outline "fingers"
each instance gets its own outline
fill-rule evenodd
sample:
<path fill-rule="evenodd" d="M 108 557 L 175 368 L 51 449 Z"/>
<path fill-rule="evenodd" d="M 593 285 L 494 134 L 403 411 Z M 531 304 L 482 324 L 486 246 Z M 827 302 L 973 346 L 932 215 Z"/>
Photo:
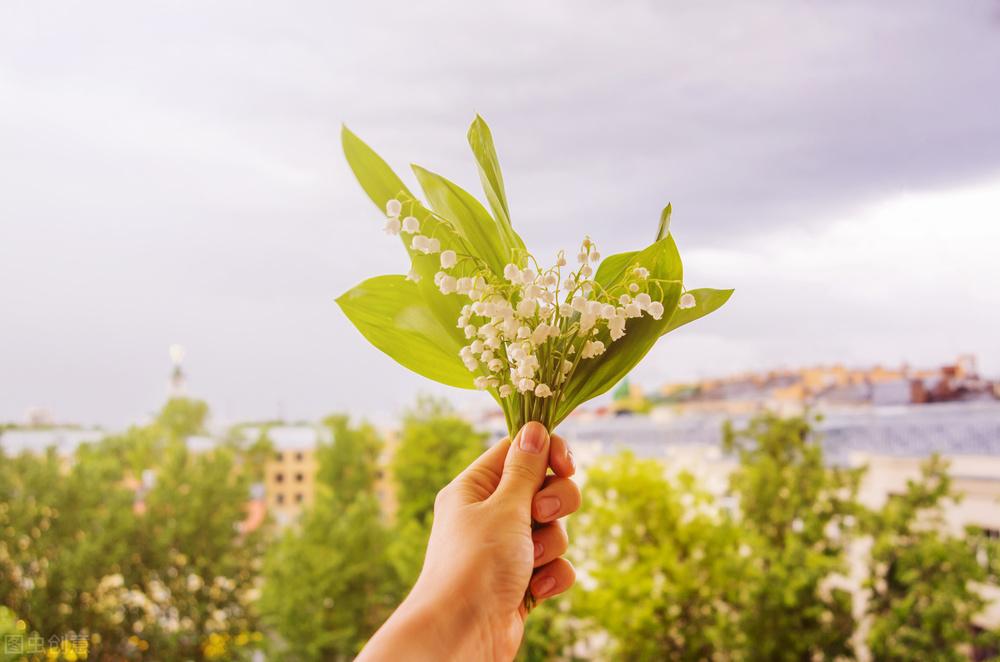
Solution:
<path fill-rule="evenodd" d="M 496 490 L 502 475 L 504 463 L 509 450 L 510 442 L 507 438 L 489 448 L 456 477 L 454 483 L 459 493 L 469 501 L 480 501 L 487 498 Z"/>
<path fill-rule="evenodd" d="M 566 531 L 561 522 L 557 521 L 540 527 L 531 532 L 534 545 L 534 567 L 537 568 L 544 565 L 561 556 L 566 550 L 568 546 L 568 537 Z"/>
<path fill-rule="evenodd" d="M 549 598 L 565 591 L 571 587 L 575 580 L 575 571 L 570 563 L 562 558 L 558 558 L 536 570 L 529 585 L 533 597 L 539 601 Z"/>
<path fill-rule="evenodd" d="M 575 462 L 571 451 L 568 444 L 564 438 L 558 435 L 552 435 L 551 439 L 549 457 L 549 463 L 556 475 L 565 478 L 571 477 L 575 472 Z"/>
<path fill-rule="evenodd" d="M 576 484 L 569 478 L 550 477 L 546 482 L 544 486 L 534 497 L 532 501 L 532 518 L 537 522 L 549 522 L 574 512 L 579 508 L 581 501 L 580 491 Z"/>
<path fill-rule="evenodd" d="M 544 426 L 537 422 L 529 422 L 521 430 L 510 445 L 499 484 L 495 493 L 502 498 L 519 501 L 527 507 L 544 480 L 548 465 L 550 440 L 549 435 Z"/>

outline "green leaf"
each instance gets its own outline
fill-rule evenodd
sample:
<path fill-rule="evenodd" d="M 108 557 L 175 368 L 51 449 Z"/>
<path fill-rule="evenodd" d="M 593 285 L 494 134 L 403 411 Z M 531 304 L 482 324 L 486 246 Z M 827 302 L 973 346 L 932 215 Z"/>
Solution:
<path fill-rule="evenodd" d="M 707 315 L 718 309 L 728 301 L 734 291 L 733 289 L 722 290 L 707 288 L 688 290 L 695 297 L 696 307 L 687 309 L 677 309 L 671 318 L 667 328 L 663 331 L 663 335 L 677 328 Z"/>
<path fill-rule="evenodd" d="M 432 208 L 441 216 L 447 219 L 450 223 L 467 242 L 476 256 L 484 260 L 496 274 L 502 275 L 504 266 L 510 261 L 511 257 L 501 236 L 497 223 L 474 197 L 452 182 L 445 178 L 416 165 L 411 165 L 413 170 Z"/>
<path fill-rule="evenodd" d="M 610 289 L 614 284 L 620 280 L 628 267 L 634 264 L 639 251 L 630 251 L 611 255 L 603 259 L 600 264 L 593 279 L 605 289 Z"/>
<path fill-rule="evenodd" d="M 400 275 L 385 275 L 368 279 L 339 297 L 336 301 L 345 314 L 366 339 L 403 366 L 434 381 L 461 388 L 473 388 L 473 376 L 462 363 L 458 353 L 462 344 L 427 303 L 419 286 Z M 449 326 L 453 327 L 457 314 L 451 318 Z"/>
<path fill-rule="evenodd" d="M 520 255 L 527 252 L 523 241 L 512 227 L 509 209 L 506 197 L 502 175 L 491 132 L 485 120 L 477 114 L 468 131 L 468 141 L 476 159 L 484 192 L 500 228 L 508 249 L 513 250 Z"/>
<path fill-rule="evenodd" d="M 672 212 L 672 207 L 670 203 L 668 203 L 661 213 L 661 215 L 658 229 L 656 239 L 660 240 L 669 235 L 669 231 Z"/>
<path fill-rule="evenodd" d="M 387 201 L 402 194 L 413 197 L 402 182 L 382 158 L 344 125 L 341 134 L 343 149 L 349 165 L 358 181 L 369 197 L 384 214 Z"/>
<path fill-rule="evenodd" d="M 670 324 L 671 311 L 675 311 L 681 292 L 680 282 L 683 277 L 682 263 L 674 240 L 669 235 L 637 253 L 630 262 L 649 269 L 651 282 L 655 279 L 678 282 L 662 283 L 662 292 L 650 287 L 652 299 L 661 301 L 666 312 L 659 321 L 645 315 L 628 321 L 625 338 L 609 344 L 605 353 L 595 359 L 585 359 L 581 361 L 566 387 L 555 418 L 550 424 L 553 428 L 579 405 L 609 390 L 629 373 L 649 351 Z"/>

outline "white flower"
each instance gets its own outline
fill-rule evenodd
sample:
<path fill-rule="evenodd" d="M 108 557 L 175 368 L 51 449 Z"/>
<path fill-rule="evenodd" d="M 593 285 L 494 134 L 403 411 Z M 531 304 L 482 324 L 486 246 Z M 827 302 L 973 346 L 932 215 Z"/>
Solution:
<path fill-rule="evenodd" d="M 545 342 L 554 329 L 542 321 L 536 327 L 531 336 L 532 343 L 536 345 L 540 345 Z"/>
<path fill-rule="evenodd" d="M 390 217 L 398 217 L 402 210 L 402 205 L 400 201 L 395 199 L 389 199 L 386 204 L 386 215 Z"/>
<path fill-rule="evenodd" d="M 561 267 L 566 266 L 567 262 L 565 255 L 565 250 L 561 250 L 557 252 L 556 266 Z"/>
<path fill-rule="evenodd" d="M 520 326 L 517 330 L 517 339 L 526 339 L 530 337 L 531 333 L 531 329 L 526 326 Z"/>
<path fill-rule="evenodd" d="M 614 341 L 619 339 L 625 335 L 626 318 L 623 316 L 616 315 L 609 320 L 609 327 L 611 339 Z"/>
<path fill-rule="evenodd" d="M 516 264 L 507 264 L 504 268 L 503 272 L 505 279 L 513 283 L 517 283 L 520 278 L 520 271 Z"/>
<path fill-rule="evenodd" d="M 618 298 L 619 304 L 620 304 L 624 306 L 629 304 L 631 301 L 631 297 L 627 294 L 623 294 Z"/>
<path fill-rule="evenodd" d="M 508 384 L 504 384 L 499 387 L 499 393 L 500 397 L 508 397 L 512 394 L 513 390 L 512 386 Z"/>
<path fill-rule="evenodd" d="M 595 325 L 597 321 L 597 315 L 589 312 L 581 313 L 580 322 L 580 331 L 583 333 L 590 331 Z"/>
<path fill-rule="evenodd" d="M 400 222 L 398 218 L 388 218 L 383 226 L 383 230 L 386 234 L 394 236 L 399 234 L 401 226 Z"/>
<path fill-rule="evenodd" d="M 531 268 L 526 268 L 521 271 L 520 275 L 521 283 L 526 284 L 532 283 L 535 279 L 535 273 Z"/>
<path fill-rule="evenodd" d="M 440 241 L 436 238 L 430 238 L 427 243 L 427 249 L 424 253 L 431 254 L 440 252 Z"/>
<path fill-rule="evenodd" d="M 498 358 L 494 358 L 488 361 L 488 369 L 492 372 L 498 372 L 502 369 L 503 365 L 503 361 Z"/>
<path fill-rule="evenodd" d="M 553 394 L 549 386 L 543 383 L 540 383 L 535 387 L 534 392 L 535 396 L 542 398 L 549 397 Z"/>
<path fill-rule="evenodd" d="M 461 294 L 468 295 L 472 290 L 473 283 L 473 279 L 468 277 L 463 277 L 458 279 L 456 287 L 456 291 Z"/>
<path fill-rule="evenodd" d="M 637 278 L 644 279 L 648 278 L 649 274 L 648 268 L 641 267 L 637 267 L 632 271 Z"/>
<path fill-rule="evenodd" d="M 791 523 L 791 527 L 794 532 L 801 533 L 804 529 L 804 522 L 799 518 L 795 518 Z"/>
<path fill-rule="evenodd" d="M 587 253 L 585 252 L 580 252 L 577 256 L 577 261 L 582 264 L 585 264 L 587 261 Z"/>
<path fill-rule="evenodd" d="M 590 261 L 596 263 L 600 260 L 600 253 L 596 250 L 595 250 L 590 253 Z"/>
<path fill-rule="evenodd" d="M 487 348 L 483 350 L 480 356 L 480 360 L 485 363 L 489 363 L 495 356 L 493 351 Z"/>
<path fill-rule="evenodd" d="M 582 295 L 576 294 L 571 301 L 571 305 L 574 310 L 581 313 L 585 312 L 587 309 L 587 300 Z"/>
<path fill-rule="evenodd" d="M 678 308 L 683 309 L 688 309 L 696 307 L 696 300 L 693 294 L 687 292 L 681 296 L 678 304 Z"/>
<path fill-rule="evenodd" d="M 528 378 L 522 378 L 518 383 L 518 388 L 521 392 L 525 392 L 534 391 L 535 383 L 532 379 Z"/>
<path fill-rule="evenodd" d="M 634 302 L 626 304 L 624 309 L 626 317 L 632 318 L 641 316 L 641 310 L 638 304 Z"/>
<path fill-rule="evenodd" d="M 581 275 L 589 278 L 593 273 L 592 267 L 588 265 L 583 265 L 580 270 Z"/>
<path fill-rule="evenodd" d="M 482 353 L 484 348 L 484 344 L 482 340 L 476 339 L 471 343 L 470 347 L 473 354 L 478 354 Z"/>
<path fill-rule="evenodd" d="M 585 342 L 581 351 L 581 357 L 585 359 L 598 356 L 604 353 L 605 349 L 604 343 L 600 341 L 588 341 Z"/>
<path fill-rule="evenodd" d="M 547 272 L 543 278 L 543 285 L 546 287 L 554 287 L 558 282 L 558 276 L 553 272 Z"/>
<path fill-rule="evenodd" d="M 456 292 L 457 281 L 455 277 L 445 274 L 442 272 L 438 272 L 438 275 L 443 275 L 438 285 L 440 291 L 444 294 L 450 294 Z"/>
<path fill-rule="evenodd" d="M 476 388 L 482 390 L 486 389 L 488 385 L 488 378 L 484 376 L 479 376 L 475 378 L 473 383 Z"/>
<path fill-rule="evenodd" d="M 638 284 L 634 283 L 633 283 L 629 285 L 629 291 L 633 293 L 633 294 L 639 291 L 640 288 L 639 288 Z"/>
<path fill-rule="evenodd" d="M 657 301 L 653 302 L 648 306 L 647 311 L 655 320 L 660 320 L 664 312 L 663 304 Z"/>
<path fill-rule="evenodd" d="M 402 222 L 402 231 L 409 234 L 413 234 L 419 232 L 420 224 L 417 218 L 411 216 L 405 217 Z"/>
<path fill-rule="evenodd" d="M 422 235 L 414 235 L 411 240 L 411 248 L 414 250 L 418 250 L 426 253 L 427 242 L 429 241 L 428 238 Z"/>
<path fill-rule="evenodd" d="M 477 326 L 470 324 L 464 328 L 465 337 L 469 339 L 476 337 L 477 333 Z"/>
<path fill-rule="evenodd" d="M 603 319 L 608 320 L 612 319 L 615 315 L 616 311 L 615 307 L 611 304 L 603 304 L 600 308 L 599 316 Z"/>
<path fill-rule="evenodd" d="M 406 275 L 406 279 L 413 282 L 419 282 L 420 278 L 419 274 L 416 271 L 412 266 L 409 271 Z"/>
<path fill-rule="evenodd" d="M 635 301 L 639 306 L 641 310 L 646 310 L 652 301 L 650 295 L 646 293 L 640 293 L 635 297 Z"/>
<path fill-rule="evenodd" d="M 533 316 L 536 308 L 536 301 L 529 299 L 522 299 L 517 306 L 517 313 L 520 317 L 525 318 Z"/>
<path fill-rule="evenodd" d="M 469 357 L 463 359 L 463 363 L 468 370 L 472 371 L 476 371 L 479 367 L 479 363 L 473 358 Z"/>
<path fill-rule="evenodd" d="M 562 373 L 565 375 L 571 371 L 573 367 L 573 363 L 565 359 L 562 363 Z"/>
<path fill-rule="evenodd" d="M 440 260 L 441 268 L 448 269 L 455 266 L 457 262 L 457 256 L 454 250 L 449 249 L 442 252 L 440 256 Z"/>
<path fill-rule="evenodd" d="M 563 303 L 558 304 L 558 312 L 559 316 L 564 318 L 571 317 L 574 311 L 571 305 Z"/>

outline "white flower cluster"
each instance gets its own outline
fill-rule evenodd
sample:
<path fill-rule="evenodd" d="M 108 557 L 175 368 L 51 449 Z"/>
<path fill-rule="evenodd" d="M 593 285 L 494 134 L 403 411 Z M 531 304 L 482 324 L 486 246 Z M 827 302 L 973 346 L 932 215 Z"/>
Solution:
<path fill-rule="evenodd" d="M 440 292 L 469 298 L 456 323 L 470 343 L 462 348 L 459 356 L 469 370 L 480 374 L 473 380 L 477 388 L 494 390 L 500 398 L 532 394 L 536 398 L 557 400 L 562 386 L 569 380 L 580 361 L 602 356 L 610 344 L 626 336 L 627 320 L 647 315 L 658 321 L 665 312 L 663 304 L 649 293 L 663 293 L 663 282 L 651 277 L 648 269 L 633 264 L 622 281 L 609 292 L 592 278 L 601 255 L 591 238 L 585 237 L 576 256 L 577 268 L 568 270 L 564 251 L 559 252 L 554 266 L 543 270 L 530 255 L 526 267 L 507 263 L 501 279 L 475 257 L 441 249 L 438 239 L 420 234 L 421 222 L 411 215 L 400 219 L 404 206 L 395 198 L 387 203 L 385 232 L 394 235 L 411 234 L 410 248 L 425 254 L 440 253 L 440 268 L 433 280 Z M 691 308 L 697 304 L 692 293 L 686 291 L 679 300 L 678 308 Z"/>

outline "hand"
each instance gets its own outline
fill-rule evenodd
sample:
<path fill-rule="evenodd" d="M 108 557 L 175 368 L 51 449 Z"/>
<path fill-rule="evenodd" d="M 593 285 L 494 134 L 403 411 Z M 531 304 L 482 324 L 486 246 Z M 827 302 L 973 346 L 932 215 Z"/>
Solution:
<path fill-rule="evenodd" d="M 363 650 L 358 660 L 512 660 L 520 643 L 527 614 L 522 601 L 529 583 L 533 597 L 540 601 L 566 591 L 576 579 L 573 567 L 562 556 L 569 542 L 559 518 L 578 510 L 581 494 L 570 478 L 576 469 L 566 443 L 560 436 L 550 436 L 542 425 L 534 421 L 523 428 L 512 443 L 506 439 L 485 452 L 437 495 L 432 529 L 422 572 L 409 596 Z M 541 525 L 532 530 L 532 518 Z M 550 465 L 555 475 L 545 475 Z"/>

